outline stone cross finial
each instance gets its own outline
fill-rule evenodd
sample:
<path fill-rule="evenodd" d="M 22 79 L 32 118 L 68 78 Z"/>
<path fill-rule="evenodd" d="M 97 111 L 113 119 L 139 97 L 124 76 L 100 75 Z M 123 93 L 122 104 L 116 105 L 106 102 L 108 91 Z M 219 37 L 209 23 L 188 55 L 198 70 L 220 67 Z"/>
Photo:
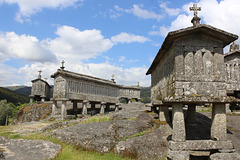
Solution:
<path fill-rule="evenodd" d="M 65 67 L 64 66 L 65 61 L 63 59 L 61 63 L 62 63 L 62 66 L 60 67 L 63 71 Z"/>
<path fill-rule="evenodd" d="M 112 79 L 111 79 L 113 83 L 115 83 L 114 74 L 112 74 Z"/>
<path fill-rule="evenodd" d="M 197 13 L 199 13 L 196 11 L 201 11 L 201 7 L 197 7 L 197 4 L 193 4 L 193 7 L 189 7 L 190 11 L 194 11 L 194 17 L 197 17 Z"/>
<path fill-rule="evenodd" d="M 41 75 L 42 71 L 41 70 L 37 71 L 39 72 L 38 79 L 41 79 Z"/>
<path fill-rule="evenodd" d="M 230 47 L 229 51 L 232 52 L 238 50 L 239 50 L 239 45 L 237 44 L 236 43 L 234 40 L 233 44 L 230 45 Z"/>
<path fill-rule="evenodd" d="M 193 7 L 189 7 L 190 11 L 194 11 L 194 16 L 191 21 L 192 24 L 193 22 L 193 26 L 196 26 L 200 24 L 200 22 L 201 18 L 197 16 L 197 14 L 198 12 L 196 11 L 201 11 L 201 7 L 197 7 L 197 4 L 193 4 Z"/>

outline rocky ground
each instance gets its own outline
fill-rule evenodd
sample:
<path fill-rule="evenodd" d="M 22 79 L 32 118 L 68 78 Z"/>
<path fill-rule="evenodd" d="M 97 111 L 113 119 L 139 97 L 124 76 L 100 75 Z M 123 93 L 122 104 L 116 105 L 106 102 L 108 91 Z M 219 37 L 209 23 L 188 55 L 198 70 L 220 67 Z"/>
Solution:
<path fill-rule="evenodd" d="M 0 147 L 2 155 L 2 157 L 0 159 L 15 160 L 32 160 L 43 159 L 41 160 L 48 159 L 52 159 L 60 152 L 61 146 L 48 141 L 40 140 L 17 139 L 7 139 L 3 137 L 0 137 Z"/>
<path fill-rule="evenodd" d="M 142 160 L 149 159 L 165 159 L 168 151 L 168 140 L 171 136 L 172 132 L 170 125 L 162 123 L 161 125 L 157 119 L 157 115 L 147 111 L 143 104 L 139 103 L 131 103 L 133 104 L 124 105 L 121 111 L 108 113 L 104 116 L 102 121 L 97 122 L 89 121 L 92 117 L 86 117 L 82 119 L 53 123 L 43 123 L 39 122 L 35 123 L 28 123 L 14 126 L 14 132 L 22 134 L 25 132 L 28 133 L 42 133 L 67 143 L 79 146 L 85 149 L 98 151 L 104 153 L 109 152 L 113 152 L 117 154 Z M 4 138 L 0 138 L 0 147 L 7 151 L 6 159 L 11 159 L 11 155 L 20 159 L 28 159 L 28 157 L 35 159 L 42 156 L 45 158 L 39 158 L 40 159 L 49 159 L 53 157 L 53 154 L 48 154 L 48 150 L 56 155 L 60 149 L 59 146 L 47 141 L 19 140 L 9 140 Z M 197 113 L 197 125 L 187 126 L 187 139 L 210 139 L 211 112 L 203 112 L 201 113 Z M 228 127 L 228 139 L 232 140 L 233 143 L 237 152 L 240 153 L 240 115 L 227 115 Z M 21 148 L 23 142 L 26 149 L 15 151 L 15 148 Z M 26 156 L 23 158 L 18 158 L 22 156 Z M 37 156 L 31 157 L 32 154 Z M 51 132 L 45 132 L 51 130 Z"/>
<path fill-rule="evenodd" d="M 135 103 L 124 106 L 123 110 L 113 113 L 109 113 L 110 119 L 109 121 L 95 123 L 91 123 L 81 124 L 75 125 L 61 129 L 56 130 L 49 133 L 50 137 L 56 138 L 67 143 L 73 144 L 89 150 L 95 150 L 103 153 L 108 152 L 113 152 L 117 154 L 134 158 L 143 159 L 160 159 L 166 157 L 168 149 L 168 143 L 167 138 L 171 133 L 171 128 L 167 125 L 160 125 L 157 120 L 154 120 L 155 114 L 151 114 L 144 112 L 145 109 L 141 103 Z"/>

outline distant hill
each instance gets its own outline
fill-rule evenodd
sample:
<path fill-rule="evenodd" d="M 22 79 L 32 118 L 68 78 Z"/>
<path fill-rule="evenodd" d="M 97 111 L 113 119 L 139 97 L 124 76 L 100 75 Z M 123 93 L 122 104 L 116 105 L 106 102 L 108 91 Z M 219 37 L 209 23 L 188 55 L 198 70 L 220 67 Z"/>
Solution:
<path fill-rule="evenodd" d="M 18 103 L 24 104 L 22 103 L 28 103 L 29 101 L 28 95 L 20 94 L 15 92 L 11 90 L 6 88 L 0 87 L 0 100 L 2 100 L 6 99 L 8 101 L 6 102 L 11 102 L 16 105 L 18 105 Z"/>
<path fill-rule="evenodd" d="M 6 88 L 17 93 L 22 94 L 29 96 L 31 93 L 31 87 L 25 86 L 6 86 L 8 87 L 4 87 Z"/>
<path fill-rule="evenodd" d="M 151 101 L 151 87 L 142 87 L 140 92 L 140 96 L 142 100 L 143 103 L 150 103 Z"/>

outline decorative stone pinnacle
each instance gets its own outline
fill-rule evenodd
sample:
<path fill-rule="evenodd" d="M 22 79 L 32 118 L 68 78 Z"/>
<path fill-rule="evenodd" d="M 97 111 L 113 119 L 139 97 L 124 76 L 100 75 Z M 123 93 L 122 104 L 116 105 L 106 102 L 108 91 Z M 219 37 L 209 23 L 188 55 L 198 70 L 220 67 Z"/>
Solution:
<path fill-rule="evenodd" d="M 115 83 L 114 74 L 112 74 L 112 79 L 111 79 L 113 83 Z"/>
<path fill-rule="evenodd" d="M 38 79 L 41 79 L 41 75 L 42 71 L 41 70 L 37 71 L 39 72 Z"/>
<path fill-rule="evenodd" d="M 193 7 L 189 7 L 190 11 L 194 11 L 194 16 L 191 21 L 192 24 L 193 22 L 193 26 L 196 26 L 200 24 L 200 22 L 201 18 L 197 16 L 197 14 L 198 12 L 196 11 L 201 11 L 201 7 L 197 7 L 197 4 L 193 4 Z"/>
<path fill-rule="evenodd" d="M 233 44 L 230 45 L 230 47 L 229 51 L 232 52 L 238 50 L 239 50 L 239 45 L 237 44 L 236 43 L 234 40 Z"/>
<path fill-rule="evenodd" d="M 65 61 L 63 59 L 61 63 L 62 63 L 62 66 L 60 67 L 63 71 L 65 67 L 64 66 Z"/>
<path fill-rule="evenodd" d="M 139 81 L 137 86 L 139 87 L 140 86 Z"/>

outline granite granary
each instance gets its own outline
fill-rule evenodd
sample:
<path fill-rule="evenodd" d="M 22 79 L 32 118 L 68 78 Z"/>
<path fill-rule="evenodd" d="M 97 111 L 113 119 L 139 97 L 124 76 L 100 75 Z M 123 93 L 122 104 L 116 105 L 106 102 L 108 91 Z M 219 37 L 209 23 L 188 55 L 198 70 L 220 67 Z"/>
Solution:
<path fill-rule="evenodd" d="M 32 84 L 31 95 L 29 96 L 30 98 L 30 103 L 34 102 L 33 101 L 33 100 L 40 101 L 45 102 L 43 101 L 50 100 L 50 95 L 51 87 L 48 83 L 47 81 L 42 79 L 41 76 L 42 71 L 40 69 L 39 73 L 38 78 L 34 80 L 32 80 Z"/>
<path fill-rule="evenodd" d="M 136 86 L 126 86 L 116 84 L 113 74 L 111 80 L 107 80 L 87 75 L 77 73 L 65 70 L 64 63 L 62 60 L 62 66 L 50 77 L 54 78 L 54 82 L 53 97 L 49 103 L 52 103 L 52 117 L 64 119 L 69 118 L 75 118 L 78 114 L 85 115 L 89 114 L 93 115 L 97 113 L 103 114 L 107 111 L 118 111 L 120 104 L 120 99 L 126 99 L 127 103 L 131 103 L 133 99 L 135 101 L 140 101 L 140 88 L 139 84 Z M 43 102 L 50 99 L 50 92 L 51 86 L 45 81 L 41 79 L 41 71 L 39 71 L 38 79 L 32 81 L 32 92 L 30 96 L 30 103 L 32 103 L 33 99 Z"/>
<path fill-rule="evenodd" d="M 239 81 L 238 54 L 239 51 L 236 45 L 231 47 L 230 52 L 224 56 L 223 51 L 224 47 L 237 39 L 237 35 L 224 31 L 206 24 L 200 24 L 200 19 L 197 15 L 197 11 L 202 9 L 195 4 L 189 9 L 194 11 L 194 16 L 192 20 L 193 26 L 171 32 L 169 32 L 163 43 L 152 64 L 146 74 L 151 74 L 151 103 L 152 107 L 159 110 L 160 121 L 170 121 L 173 129 L 173 134 L 169 141 L 169 151 L 168 158 L 173 159 L 189 159 L 190 151 L 206 151 L 217 150 L 220 156 L 224 152 L 233 152 L 233 146 L 231 142 L 227 140 L 226 108 L 226 104 L 238 101 L 238 87 L 236 87 Z M 210 103 L 213 105 L 212 112 L 212 122 L 210 130 L 210 138 L 202 140 L 196 139 L 186 139 L 186 127 L 184 123 L 196 125 L 196 105 Z M 185 119 L 183 110 L 183 106 L 187 106 L 187 115 Z M 172 119 L 170 119 L 169 112 L 170 107 L 172 110 Z"/>

